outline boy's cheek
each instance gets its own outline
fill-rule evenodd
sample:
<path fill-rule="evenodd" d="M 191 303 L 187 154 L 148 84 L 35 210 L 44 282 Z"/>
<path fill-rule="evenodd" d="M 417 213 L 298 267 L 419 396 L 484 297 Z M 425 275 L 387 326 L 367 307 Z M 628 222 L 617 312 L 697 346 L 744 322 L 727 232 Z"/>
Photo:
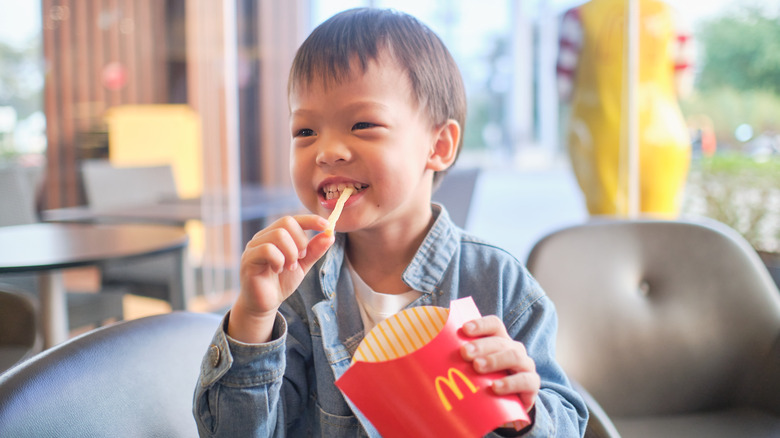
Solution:
<path fill-rule="evenodd" d="M 324 215 L 320 207 L 316 191 L 313 187 L 312 183 L 307 181 L 305 182 L 299 180 L 293 171 L 293 185 L 297 196 L 304 207 L 312 213 L 322 216 Z"/>
<path fill-rule="evenodd" d="M 291 177 L 295 190 L 299 197 L 306 196 L 310 193 L 316 195 L 316 190 L 315 183 L 313 180 L 313 165 L 307 166 L 301 157 L 294 154 L 291 157 L 291 163 L 290 167 Z"/>

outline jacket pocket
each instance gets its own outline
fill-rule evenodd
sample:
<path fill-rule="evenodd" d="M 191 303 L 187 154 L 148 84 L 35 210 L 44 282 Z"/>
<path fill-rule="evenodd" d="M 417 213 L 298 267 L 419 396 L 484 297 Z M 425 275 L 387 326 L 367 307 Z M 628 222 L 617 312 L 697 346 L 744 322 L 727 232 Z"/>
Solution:
<path fill-rule="evenodd" d="M 344 416 L 331 414 L 325 411 L 318 404 L 319 422 L 321 426 L 321 436 L 325 437 L 342 436 L 358 436 L 358 432 L 360 429 L 359 421 L 354 415 Z"/>

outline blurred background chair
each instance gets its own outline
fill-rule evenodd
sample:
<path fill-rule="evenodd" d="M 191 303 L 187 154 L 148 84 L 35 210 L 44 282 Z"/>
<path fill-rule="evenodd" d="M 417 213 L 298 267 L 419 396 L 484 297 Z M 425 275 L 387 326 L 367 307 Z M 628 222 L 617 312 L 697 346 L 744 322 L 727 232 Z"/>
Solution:
<path fill-rule="evenodd" d="M 28 177 L 28 172 L 18 166 L 10 166 L 6 167 L 0 167 L 0 226 L 7 226 L 33 223 L 38 221 L 35 205 L 35 191 L 33 183 Z"/>
<path fill-rule="evenodd" d="M 117 167 L 104 160 L 90 160 L 82 162 L 82 174 L 87 201 L 90 208 L 97 211 L 119 208 L 134 208 L 179 199 L 173 169 L 170 165 Z M 170 303 L 173 310 L 184 310 L 186 306 L 186 296 L 172 296 L 172 293 L 187 293 L 171 286 L 171 272 L 175 272 L 176 262 L 173 254 L 163 255 L 123 261 L 106 263 L 101 266 L 101 289 L 160 299 Z"/>
<path fill-rule="evenodd" d="M 480 171 L 479 167 L 467 168 L 461 168 L 455 167 L 447 171 L 439 186 L 434 192 L 432 196 L 433 201 L 444 205 L 451 218 L 455 224 L 462 228 L 466 228 L 475 191 Z"/>
<path fill-rule="evenodd" d="M 17 166 L 0 167 L 0 226 L 24 225 L 38 222 L 38 217 L 36 209 L 36 189 L 40 182 L 40 169 L 24 168 Z M 123 304 L 121 295 L 114 293 L 99 294 L 70 291 L 67 296 L 67 302 L 69 317 L 69 328 L 72 329 L 94 324 L 100 325 L 107 320 L 117 320 L 123 318 Z M 37 299 L 38 285 L 37 276 L 33 274 L 5 274 L 0 277 L 0 288 L 11 292 L 22 293 L 27 292 Z"/>
<path fill-rule="evenodd" d="M 115 167 L 106 160 L 85 160 L 81 167 L 85 192 L 88 204 L 92 209 L 99 210 L 154 204 L 162 201 L 177 199 L 178 195 L 173 169 L 170 165 L 119 167 Z"/>
<path fill-rule="evenodd" d="M 584 438 L 621 438 L 614 425 L 609 417 L 595 398 L 584 388 L 576 381 L 569 376 L 571 384 L 577 392 L 581 395 L 585 402 L 589 412 L 589 417 L 584 436 Z"/>
<path fill-rule="evenodd" d="M 598 401 L 622 437 L 723 437 L 727 436 L 780 437 L 780 294 L 754 250 L 733 230 L 717 222 L 603 219 L 553 232 L 538 241 L 529 254 L 527 266 L 557 306 L 559 319 L 558 358 L 566 371 Z"/>
<path fill-rule="evenodd" d="M 36 301 L 26 294 L 13 292 L 0 288 L 0 374 L 16 363 L 40 351 L 42 345 L 38 334 Z"/>
<path fill-rule="evenodd" d="M 192 399 L 202 359 L 221 318 L 215 314 L 175 312 L 122 322 L 93 331 L 47 350 L 16 366 L 0 376 L 0 437 L 85 436 L 138 437 L 197 437 L 197 432 L 192 410 Z"/>

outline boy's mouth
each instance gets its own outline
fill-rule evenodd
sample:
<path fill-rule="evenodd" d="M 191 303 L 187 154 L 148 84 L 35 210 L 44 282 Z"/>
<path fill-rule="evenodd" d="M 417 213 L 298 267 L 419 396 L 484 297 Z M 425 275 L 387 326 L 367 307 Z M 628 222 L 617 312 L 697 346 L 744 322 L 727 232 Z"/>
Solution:
<path fill-rule="evenodd" d="M 368 187 L 368 184 L 356 183 L 349 183 L 327 184 L 322 187 L 321 190 L 326 200 L 337 199 L 340 195 L 343 190 L 347 187 L 353 187 L 356 194 Z"/>

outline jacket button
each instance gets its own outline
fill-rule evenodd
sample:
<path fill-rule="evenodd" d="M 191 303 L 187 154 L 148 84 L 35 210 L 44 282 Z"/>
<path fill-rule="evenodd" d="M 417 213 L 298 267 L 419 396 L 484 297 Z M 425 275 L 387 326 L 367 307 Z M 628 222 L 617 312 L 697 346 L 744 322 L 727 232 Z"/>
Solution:
<path fill-rule="evenodd" d="M 221 357 L 220 351 L 218 347 L 216 345 L 212 344 L 209 348 L 209 352 L 208 353 L 210 362 L 212 366 L 216 368 L 219 365 Z"/>

